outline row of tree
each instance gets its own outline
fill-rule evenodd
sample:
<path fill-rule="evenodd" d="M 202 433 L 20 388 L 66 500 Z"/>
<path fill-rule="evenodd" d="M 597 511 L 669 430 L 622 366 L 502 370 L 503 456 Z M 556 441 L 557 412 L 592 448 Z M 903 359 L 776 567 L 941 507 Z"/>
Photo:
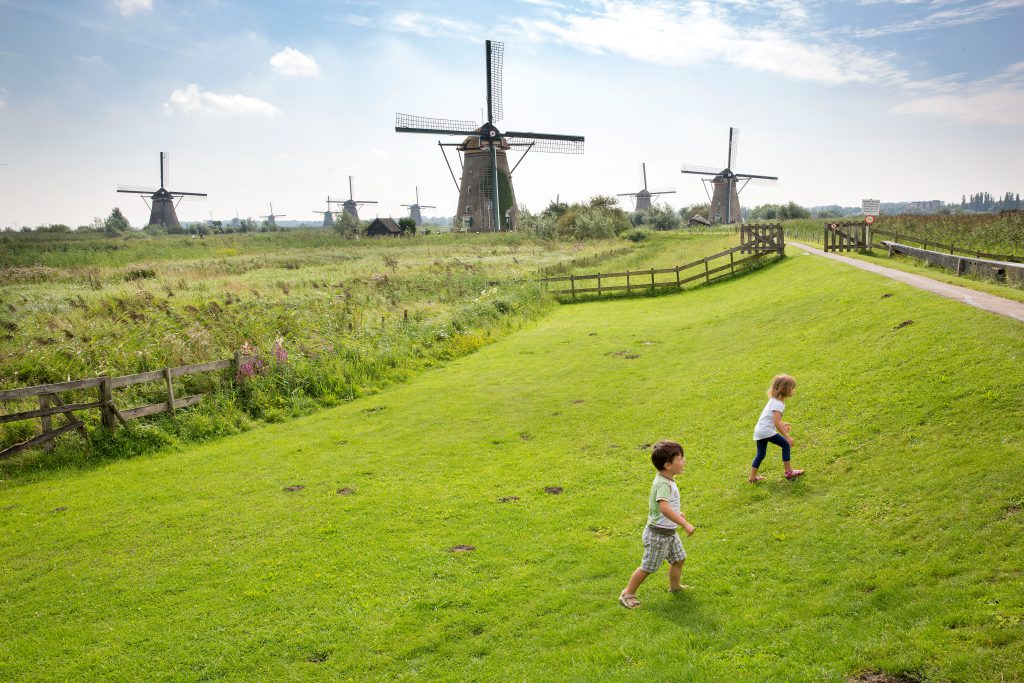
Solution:
<path fill-rule="evenodd" d="M 981 192 L 968 196 L 962 195 L 960 206 L 964 209 L 980 212 L 997 212 L 1024 209 L 1024 205 L 1022 205 L 1019 193 L 1006 192 L 1001 199 L 995 199 L 989 192 Z"/>

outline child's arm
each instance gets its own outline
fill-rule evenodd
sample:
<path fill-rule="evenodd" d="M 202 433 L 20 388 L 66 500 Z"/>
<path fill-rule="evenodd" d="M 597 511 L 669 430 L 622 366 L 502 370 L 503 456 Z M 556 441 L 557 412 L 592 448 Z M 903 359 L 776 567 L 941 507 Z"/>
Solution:
<path fill-rule="evenodd" d="M 791 425 L 781 420 L 782 413 L 779 411 L 773 411 L 773 419 L 774 425 L 778 432 L 781 433 L 791 446 L 795 443 L 790 434 Z"/>
<path fill-rule="evenodd" d="M 689 523 L 681 513 L 675 511 L 667 500 L 663 499 L 659 501 L 659 510 L 663 515 L 683 528 L 689 537 L 694 533 L 695 527 Z"/>

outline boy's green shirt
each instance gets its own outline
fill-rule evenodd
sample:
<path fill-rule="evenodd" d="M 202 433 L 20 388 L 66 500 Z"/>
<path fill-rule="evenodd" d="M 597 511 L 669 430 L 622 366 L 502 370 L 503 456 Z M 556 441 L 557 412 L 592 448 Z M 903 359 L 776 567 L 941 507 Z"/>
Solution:
<path fill-rule="evenodd" d="M 674 529 L 679 526 L 660 512 L 659 500 L 667 500 L 674 511 L 680 512 L 680 496 L 678 488 L 674 480 L 666 477 L 659 473 L 655 475 L 652 485 L 649 501 L 649 509 L 648 524 L 667 529 Z"/>

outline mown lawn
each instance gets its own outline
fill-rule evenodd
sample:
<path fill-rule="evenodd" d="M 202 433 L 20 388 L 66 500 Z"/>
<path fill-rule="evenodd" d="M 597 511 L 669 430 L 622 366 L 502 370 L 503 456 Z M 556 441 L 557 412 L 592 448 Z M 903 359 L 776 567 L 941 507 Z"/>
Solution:
<path fill-rule="evenodd" d="M 1024 326 L 824 259 L 793 255 L 747 276 L 678 295 L 567 305 L 510 337 L 380 395 L 194 448 L 117 462 L 101 468 L 0 483 L 0 630 L 0 680 L 304 680 L 843 680 L 873 671 L 907 675 L 913 680 L 1022 680 L 1024 662 Z M 628 613 L 615 600 L 640 557 L 640 537 L 653 470 L 643 445 L 663 437 L 678 438 L 690 462 L 680 481 L 684 510 L 698 531 L 687 543 L 686 594 L 668 595 L 664 570 L 641 587 L 642 608 Z M 797 443 L 793 460 L 809 474 L 796 482 L 784 482 L 776 450 L 762 468 L 769 480 L 755 488 L 744 482 L 752 451 L 750 435 L 771 376 L 785 370 L 800 383 L 787 411 Z M 449 553 L 459 543 L 476 546 L 473 552 Z"/>

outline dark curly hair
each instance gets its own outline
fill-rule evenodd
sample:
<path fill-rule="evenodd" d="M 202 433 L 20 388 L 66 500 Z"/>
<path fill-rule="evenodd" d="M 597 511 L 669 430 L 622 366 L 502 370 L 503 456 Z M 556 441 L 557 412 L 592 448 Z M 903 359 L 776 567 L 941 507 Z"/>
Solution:
<path fill-rule="evenodd" d="M 684 454 L 683 448 L 679 443 L 669 440 L 660 440 L 652 446 L 651 460 L 653 465 L 660 471 L 662 470 L 677 457 Z"/>

